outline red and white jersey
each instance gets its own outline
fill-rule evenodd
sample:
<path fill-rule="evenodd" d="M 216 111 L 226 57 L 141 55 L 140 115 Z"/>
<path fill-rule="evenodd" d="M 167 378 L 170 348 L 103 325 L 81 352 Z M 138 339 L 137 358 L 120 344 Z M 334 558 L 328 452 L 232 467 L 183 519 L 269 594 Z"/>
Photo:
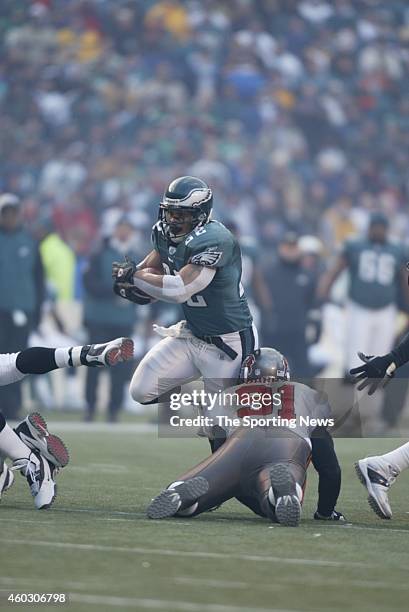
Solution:
<path fill-rule="evenodd" d="M 273 386 L 258 383 L 244 384 L 227 389 L 224 393 L 222 400 L 217 406 L 213 415 L 218 420 L 218 424 L 226 430 L 229 436 L 239 425 L 251 428 L 258 426 L 276 428 L 287 428 L 303 438 L 310 438 L 312 432 L 317 426 L 331 427 L 333 421 L 330 408 L 326 394 L 315 390 L 302 383 L 288 381 L 278 383 Z"/>
<path fill-rule="evenodd" d="M 19 353 L 7 353 L 3 354 L 0 354 L 0 386 L 8 385 L 23 379 L 26 375 L 19 371 L 16 366 L 16 360 Z"/>

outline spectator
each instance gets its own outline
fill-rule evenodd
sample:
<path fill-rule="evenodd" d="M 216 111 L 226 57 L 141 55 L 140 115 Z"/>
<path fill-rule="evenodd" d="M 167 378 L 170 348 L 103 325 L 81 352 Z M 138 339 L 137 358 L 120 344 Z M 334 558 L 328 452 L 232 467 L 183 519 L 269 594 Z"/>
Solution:
<path fill-rule="evenodd" d="M 269 331 L 267 346 L 273 346 L 288 358 L 292 375 L 299 378 L 310 376 L 311 371 L 308 359 L 306 333 L 307 329 L 308 313 L 314 305 L 314 292 L 315 288 L 313 279 L 303 267 L 301 261 L 301 252 L 298 245 L 298 236 L 293 233 L 287 233 L 280 241 L 278 248 L 278 258 L 275 264 L 265 269 L 265 274 L 273 302 L 271 320 L 263 322 Z"/>
<path fill-rule="evenodd" d="M 27 347 L 29 332 L 39 325 L 41 304 L 43 300 L 44 288 L 43 268 L 39 251 L 38 245 L 21 224 L 20 201 L 15 195 L 6 193 L 0 196 L 0 342 L 3 352 L 17 352 Z M 16 418 L 19 414 L 21 403 L 21 384 L 17 384 L 1 389 L 1 398 L 3 409 L 8 418 Z"/>
<path fill-rule="evenodd" d="M 113 261 L 122 261 L 125 254 L 135 257 L 132 253 L 135 249 L 134 238 L 134 228 L 130 220 L 125 217 L 121 217 L 115 227 L 112 237 L 103 240 L 100 247 L 92 256 L 84 275 L 85 294 L 84 307 L 84 324 L 88 332 L 90 344 L 98 341 L 102 337 L 126 337 L 131 336 L 136 320 L 135 306 L 130 302 L 121 299 L 113 293 L 111 273 Z M 114 422 L 118 419 L 118 415 L 123 402 L 125 383 L 130 379 L 132 372 L 132 362 L 129 367 L 113 368 L 109 371 L 111 386 L 108 398 L 107 417 L 109 421 Z M 95 418 L 97 399 L 97 385 L 100 372 L 99 368 L 88 368 L 86 382 L 86 395 L 87 409 L 86 420 L 90 421 Z"/>

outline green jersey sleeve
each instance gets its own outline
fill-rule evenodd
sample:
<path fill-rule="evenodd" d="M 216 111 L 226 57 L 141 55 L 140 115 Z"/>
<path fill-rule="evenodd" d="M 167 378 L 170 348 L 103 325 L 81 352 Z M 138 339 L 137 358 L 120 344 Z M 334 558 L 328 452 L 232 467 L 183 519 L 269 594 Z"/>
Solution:
<path fill-rule="evenodd" d="M 188 263 L 214 268 L 222 268 L 230 263 L 232 259 L 234 247 L 234 243 L 232 235 L 227 231 L 214 231 L 212 227 L 209 228 L 203 227 L 192 233 L 186 241 Z"/>

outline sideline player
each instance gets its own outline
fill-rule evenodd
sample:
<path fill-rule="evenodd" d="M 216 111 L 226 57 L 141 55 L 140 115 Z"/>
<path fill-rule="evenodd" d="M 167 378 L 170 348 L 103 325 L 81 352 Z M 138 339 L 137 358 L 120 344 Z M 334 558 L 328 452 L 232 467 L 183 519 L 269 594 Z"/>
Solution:
<path fill-rule="evenodd" d="M 282 419 L 294 419 L 295 426 L 293 430 L 285 426 L 270 426 L 254 423 L 254 429 L 246 426 L 228 429 L 228 439 L 215 453 L 181 476 L 152 501 L 147 511 L 148 517 L 156 519 L 176 515 L 195 516 L 225 502 L 234 497 L 259 515 L 288 526 L 298 526 L 301 516 L 301 507 L 306 479 L 306 471 L 312 454 L 313 463 L 319 473 L 319 503 L 314 519 L 345 521 L 343 515 L 334 509 L 339 494 L 341 475 L 331 436 L 325 429 L 301 424 L 299 417 L 324 418 L 329 416 L 329 406 L 326 399 L 309 387 L 297 382 L 290 382 L 287 361 L 278 351 L 270 348 L 262 348 L 246 359 L 242 369 L 244 383 L 227 390 L 225 394 L 235 393 L 239 398 L 238 404 L 232 406 L 230 412 L 242 419 L 249 417 L 253 419 L 276 417 Z M 268 397 L 256 411 L 254 401 L 256 397 Z M 228 412 L 227 406 L 222 406 L 221 414 Z M 277 392 L 281 401 L 274 402 Z"/>
<path fill-rule="evenodd" d="M 139 303 L 149 303 L 152 299 L 181 304 L 185 320 L 170 328 L 160 330 L 165 337 L 146 354 L 136 369 L 130 385 L 132 399 L 143 404 L 152 404 L 163 400 L 165 394 L 181 384 L 203 377 L 206 391 L 220 390 L 221 379 L 234 379 L 238 377 L 243 359 L 257 348 L 257 337 L 248 305 L 241 283 L 242 265 L 240 248 L 237 240 L 225 226 L 211 218 L 213 193 L 206 183 L 199 178 L 184 176 L 171 181 L 159 206 L 159 219 L 153 229 L 152 238 L 154 248 L 138 266 L 129 262 L 113 265 L 114 290 L 123 297 Z M 156 269 L 157 274 L 152 273 L 152 268 Z"/>
<path fill-rule="evenodd" d="M 350 277 L 348 301 L 346 311 L 346 346 L 345 367 L 346 371 L 359 365 L 356 353 L 361 350 L 366 354 L 381 354 L 390 350 L 394 340 L 398 297 L 403 287 L 407 292 L 407 285 L 404 264 L 404 253 L 402 248 L 388 239 L 388 220 L 382 213 L 375 213 L 371 216 L 367 239 L 347 241 L 334 267 L 323 277 L 319 287 L 319 296 L 324 299 L 328 296 L 331 287 L 342 271 L 348 269 Z"/>
<path fill-rule="evenodd" d="M 392 519 L 392 512 L 388 496 L 389 490 L 402 470 L 409 468 L 409 441 L 407 443 L 384 455 L 369 457 L 359 460 L 355 465 L 357 475 L 361 482 L 366 488 L 369 494 L 368 503 L 375 513 L 382 519 Z M 381 356 L 368 356 L 358 353 L 364 363 L 350 371 L 357 381 L 359 390 L 369 387 L 367 394 L 371 395 L 380 387 L 384 387 L 393 377 L 396 369 L 409 362 L 409 333 L 402 340 L 391 352 Z"/>
<path fill-rule="evenodd" d="M 4 416 L 0 411 L 0 495 L 12 486 L 14 479 L 13 470 L 19 470 L 26 477 L 31 490 L 36 508 L 43 509 L 50 507 L 56 497 L 56 485 L 53 479 L 59 469 L 67 465 L 70 456 L 63 442 L 56 436 L 49 434 L 45 420 L 37 413 L 31 414 L 13 430 L 7 423 Z M 0 387 L 19 381 L 29 374 L 43 374 L 59 368 L 85 366 L 92 367 L 112 366 L 133 358 L 133 341 L 128 338 L 118 338 L 106 343 L 64 348 L 51 348 L 35 347 L 26 349 L 18 353 L 0 354 Z M 11 470 L 4 461 L 5 456 L 14 461 Z"/>

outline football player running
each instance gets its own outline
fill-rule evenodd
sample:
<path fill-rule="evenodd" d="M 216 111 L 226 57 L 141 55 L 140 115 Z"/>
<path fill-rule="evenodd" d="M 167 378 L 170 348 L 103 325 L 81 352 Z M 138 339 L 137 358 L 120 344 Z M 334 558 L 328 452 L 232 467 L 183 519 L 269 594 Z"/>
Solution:
<path fill-rule="evenodd" d="M 114 291 L 123 297 L 141 304 L 148 303 L 153 299 L 181 304 L 185 320 L 168 329 L 158 328 L 158 332 L 165 337 L 147 353 L 138 366 L 131 381 L 130 392 L 133 399 L 143 405 L 165 400 L 165 394 L 181 384 L 203 377 L 206 392 L 220 389 L 223 379 L 237 380 L 243 359 L 257 348 L 257 336 L 241 282 L 242 265 L 240 248 L 237 240 L 225 226 L 212 218 L 213 194 L 208 185 L 199 178 L 185 176 L 173 180 L 166 190 L 159 208 L 159 219 L 152 231 L 153 249 L 139 265 L 128 262 L 113 265 Z"/>
<path fill-rule="evenodd" d="M 56 496 L 55 476 L 61 468 L 65 467 L 69 461 L 69 453 L 63 441 L 58 437 L 49 433 L 46 422 L 40 414 L 36 413 L 31 414 L 13 430 L 7 423 L 4 415 L 0 412 L 0 495 L 11 487 L 14 481 L 14 471 L 19 470 L 27 479 L 37 509 L 45 509 L 51 506 Z M 51 348 L 35 347 L 26 349 L 18 353 L 0 354 L 0 387 L 19 381 L 29 374 L 43 374 L 59 368 L 83 366 L 94 367 L 112 366 L 133 358 L 133 341 L 129 338 L 118 338 L 106 343 L 64 348 Z M 7 456 L 13 463 L 11 468 L 4 462 Z"/>
<path fill-rule="evenodd" d="M 375 513 L 382 519 L 392 519 L 392 511 L 388 497 L 389 489 L 403 469 L 409 468 L 409 442 L 384 455 L 363 458 L 355 464 L 356 473 L 361 482 L 366 488 L 368 492 L 368 503 Z M 354 376 L 358 383 L 358 389 L 362 390 L 369 386 L 368 394 L 372 395 L 378 388 L 383 387 L 392 379 L 397 369 L 409 361 L 409 334 L 407 334 L 391 352 L 380 356 L 367 356 L 362 353 L 357 353 L 364 364 L 350 370 L 350 374 Z"/>
<path fill-rule="evenodd" d="M 153 500 L 147 510 L 148 517 L 156 519 L 177 515 L 182 516 L 194 516 L 211 509 L 234 497 L 257 514 L 286 526 L 297 526 L 300 522 L 307 467 L 311 458 L 319 474 L 319 498 L 317 511 L 313 517 L 317 520 L 345 521 L 344 515 L 334 510 L 340 488 L 341 474 L 332 439 L 325 428 L 302 424 L 299 417 L 314 419 L 328 417 L 329 406 L 325 397 L 303 384 L 289 381 L 288 362 L 279 352 L 271 348 L 261 348 L 244 360 L 241 377 L 244 383 L 226 391 L 226 400 L 233 392 L 237 402 L 231 408 L 230 413 L 242 420 L 243 426 L 228 428 L 228 439 L 215 453 L 181 476 Z M 259 420 L 274 417 L 281 420 L 275 425 L 268 425 Z M 230 412 L 226 406 L 221 407 L 220 415 Z M 285 424 L 291 421 L 296 425 L 291 429 Z M 263 397 L 262 406 L 253 402 Z M 244 422 L 250 417 L 251 427 Z"/>

